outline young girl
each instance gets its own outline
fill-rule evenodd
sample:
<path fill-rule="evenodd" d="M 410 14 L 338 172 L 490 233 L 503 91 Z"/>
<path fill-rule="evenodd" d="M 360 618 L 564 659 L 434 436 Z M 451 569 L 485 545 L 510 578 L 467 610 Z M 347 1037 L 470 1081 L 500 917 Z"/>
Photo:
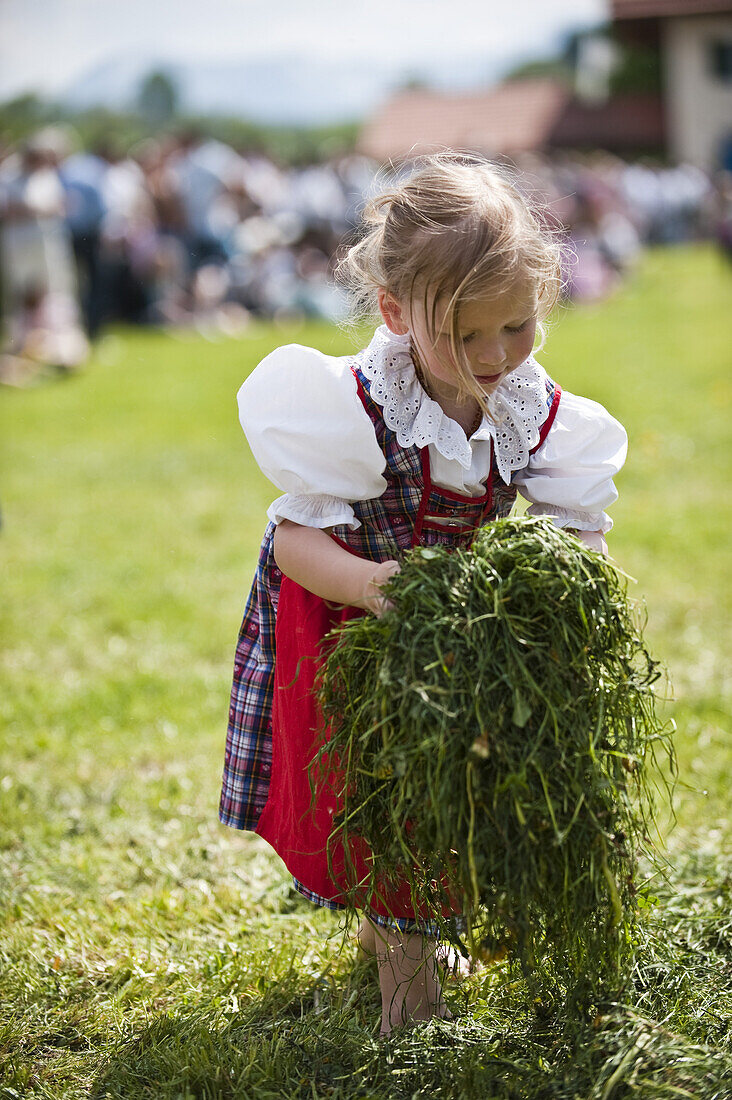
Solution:
<path fill-rule="evenodd" d="M 561 391 L 531 354 L 560 290 L 559 246 L 536 214 L 502 174 L 478 159 L 441 155 L 424 159 L 411 176 L 366 206 L 362 237 L 341 264 L 359 302 L 377 307 L 384 323 L 358 355 L 334 358 L 297 344 L 270 353 L 240 388 L 240 419 L 258 466 L 285 493 L 273 502 L 237 647 L 220 815 L 229 826 L 253 830 L 269 841 L 293 874 L 296 888 L 313 903 L 335 909 L 343 907 L 342 863 L 327 845 L 338 797 L 323 786 L 313 806 L 309 767 L 323 736 L 312 689 L 325 633 L 348 616 L 384 612 L 383 583 L 399 569 L 397 554 L 418 544 L 468 545 L 479 527 L 509 513 L 518 491 L 531 502 L 530 513 L 550 516 L 600 550 L 611 523 L 604 510 L 617 496 L 612 479 L 625 460 L 626 438 L 623 429 L 598 403 Z M 368 903 L 361 925 L 361 944 L 376 955 L 382 996 L 382 1035 L 403 1022 L 447 1014 L 439 981 L 433 927 L 398 890 L 392 897 Z"/>

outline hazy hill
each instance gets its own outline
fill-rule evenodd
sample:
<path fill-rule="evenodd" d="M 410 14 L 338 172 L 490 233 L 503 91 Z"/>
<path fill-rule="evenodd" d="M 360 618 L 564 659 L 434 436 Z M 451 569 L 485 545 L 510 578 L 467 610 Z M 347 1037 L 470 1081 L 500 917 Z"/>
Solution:
<path fill-rule="evenodd" d="M 422 72 L 342 60 L 324 61 L 298 56 L 282 56 L 269 59 L 244 59 L 240 62 L 212 62 L 168 63 L 151 56 L 119 55 L 93 68 L 69 86 L 62 98 L 70 106 L 79 109 L 100 105 L 119 109 L 130 105 L 144 76 L 152 70 L 165 71 L 178 87 L 180 108 L 191 113 L 233 114 L 268 123 L 314 124 L 354 119 L 366 113 L 395 87 L 410 79 L 425 80 L 432 84 L 456 88 L 493 82 L 505 66 L 505 58 L 501 58 L 501 65 L 489 58 L 445 59 Z"/>

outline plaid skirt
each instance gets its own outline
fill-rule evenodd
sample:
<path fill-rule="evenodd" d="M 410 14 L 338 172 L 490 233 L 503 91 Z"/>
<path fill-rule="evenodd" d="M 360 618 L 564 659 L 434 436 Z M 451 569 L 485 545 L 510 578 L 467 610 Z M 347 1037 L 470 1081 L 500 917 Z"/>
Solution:
<path fill-rule="evenodd" d="M 247 601 L 236 647 L 219 815 L 222 824 L 239 829 L 254 830 L 268 799 L 272 766 L 272 707 L 275 667 L 275 623 L 282 574 L 275 563 L 273 552 L 274 523 L 267 526 L 261 546 L 257 568 Z"/>

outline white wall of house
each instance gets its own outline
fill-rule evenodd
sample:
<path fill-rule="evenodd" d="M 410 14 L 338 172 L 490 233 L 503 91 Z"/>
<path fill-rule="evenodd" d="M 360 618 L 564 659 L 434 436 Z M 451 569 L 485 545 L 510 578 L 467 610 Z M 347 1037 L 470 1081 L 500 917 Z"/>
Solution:
<path fill-rule="evenodd" d="M 663 49 L 665 62 L 666 98 L 668 113 L 670 154 L 676 159 L 690 162 L 708 170 L 718 166 L 723 143 L 732 141 L 732 78 L 723 79 L 712 71 L 712 52 L 714 43 L 726 43 L 732 46 L 732 15 L 703 17 L 672 17 L 665 20 Z"/>

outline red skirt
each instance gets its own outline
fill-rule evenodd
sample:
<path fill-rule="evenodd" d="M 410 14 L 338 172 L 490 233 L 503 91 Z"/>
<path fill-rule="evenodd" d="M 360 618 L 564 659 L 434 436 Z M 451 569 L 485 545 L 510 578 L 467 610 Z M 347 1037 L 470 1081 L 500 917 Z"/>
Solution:
<path fill-rule="evenodd" d="M 255 830 L 274 848 L 294 877 L 309 891 L 333 902 L 345 904 L 347 892 L 358 908 L 366 908 L 387 917 L 429 919 L 429 911 L 415 913 L 408 885 L 387 892 L 369 893 L 365 890 L 354 895 L 350 888 L 369 879 L 372 856 L 365 845 L 355 847 L 351 853 L 352 866 L 347 877 L 343 847 L 337 839 L 329 839 L 340 808 L 344 777 L 336 769 L 323 776 L 310 766 L 327 736 L 313 689 L 324 658 L 324 638 L 336 625 L 366 613 L 353 607 L 334 607 L 283 575 L 276 621 L 276 660 L 272 724 L 273 752 L 269 797 Z"/>

